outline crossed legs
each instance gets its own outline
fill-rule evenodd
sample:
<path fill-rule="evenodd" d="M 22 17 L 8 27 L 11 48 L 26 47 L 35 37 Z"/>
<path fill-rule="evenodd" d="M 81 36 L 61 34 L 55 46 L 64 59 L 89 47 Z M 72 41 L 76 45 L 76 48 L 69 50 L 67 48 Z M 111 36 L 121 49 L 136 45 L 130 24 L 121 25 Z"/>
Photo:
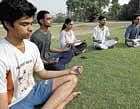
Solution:
<path fill-rule="evenodd" d="M 67 104 L 74 98 L 80 94 L 80 92 L 72 92 L 75 87 L 76 87 L 77 83 L 77 77 L 74 75 L 65 75 L 67 76 L 63 76 L 58 78 L 53 79 L 53 93 L 48 100 L 44 105 L 42 108 L 43 109 L 64 109 L 64 108 L 66 105 Z"/>

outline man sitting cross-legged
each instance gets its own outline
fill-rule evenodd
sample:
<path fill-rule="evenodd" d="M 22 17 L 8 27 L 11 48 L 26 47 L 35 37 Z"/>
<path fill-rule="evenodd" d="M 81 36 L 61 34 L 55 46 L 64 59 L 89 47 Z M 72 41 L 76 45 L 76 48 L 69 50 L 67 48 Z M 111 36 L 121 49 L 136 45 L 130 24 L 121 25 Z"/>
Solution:
<path fill-rule="evenodd" d="M 96 49 L 104 49 L 113 48 L 116 43 L 117 45 L 118 39 L 117 37 L 110 37 L 110 33 L 108 27 L 106 25 L 106 17 L 102 16 L 99 16 L 98 20 L 99 22 L 99 26 L 98 24 L 95 28 L 94 26 L 93 33 L 93 47 Z"/>
<path fill-rule="evenodd" d="M 49 71 L 45 70 L 42 60 L 41 60 L 39 51 L 36 45 L 28 40 L 30 35 L 32 31 L 33 17 L 36 11 L 36 9 L 31 3 L 26 0 L 2 0 L 0 3 L 0 20 L 7 33 L 6 37 L 0 41 L 0 109 L 34 109 L 35 106 L 39 105 L 44 104 L 41 109 L 64 109 L 67 103 L 69 103 L 74 98 L 80 94 L 80 92 L 73 92 L 73 91 L 77 84 L 77 75 L 82 74 L 82 66 L 76 66 L 60 71 Z M 45 80 L 35 83 L 34 78 L 34 73 L 39 77 Z"/>

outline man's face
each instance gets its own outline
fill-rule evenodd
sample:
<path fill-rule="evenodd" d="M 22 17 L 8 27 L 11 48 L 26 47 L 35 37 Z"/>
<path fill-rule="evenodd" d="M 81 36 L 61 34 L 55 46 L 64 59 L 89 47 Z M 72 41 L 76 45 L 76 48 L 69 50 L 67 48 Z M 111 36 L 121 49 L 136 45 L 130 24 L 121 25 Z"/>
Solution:
<path fill-rule="evenodd" d="M 43 25 L 47 27 L 50 27 L 52 23 L 52 16 L 49 14 L 45 14 L 43 21 Z"/>
<path fill-rule="evenodd" d="M 106 25 L 106 21 L 107 21 L 105 17 L 104 19 L 100 20 L 99 19 L 99 24 L 104 25 Z"/>
<path fill-rule="evenodd" d="M 136 17 L 136 19 L 134 21 L 134 22 L 137 26 L 139 24 L 140 26 L 140 16 Z"/>
<path fill-rule="evenodd" d="M 33 17 L 23 16 L 25 17 L 22 17 L 14 22 L 13 27 L 11 25 L 9 28 L 9 32 L 11 32 L 12 36 L 18 39 L 28 39 L 33 29 L 32 27 L 33 21 Z"/>

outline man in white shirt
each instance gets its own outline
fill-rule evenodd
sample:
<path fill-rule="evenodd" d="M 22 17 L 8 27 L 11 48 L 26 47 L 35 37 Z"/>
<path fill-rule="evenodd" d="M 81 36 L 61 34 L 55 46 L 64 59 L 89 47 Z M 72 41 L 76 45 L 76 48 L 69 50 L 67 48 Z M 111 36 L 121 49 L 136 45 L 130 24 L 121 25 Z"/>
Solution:
<path fill-rule="evenodd" d="M 36 45 L 28 40 L 30 35 L 32 31 L 33 20 L 33 16 L 36 12 L 36 8 L 32 4 L 26 0 L 2 0 L 0 3 L 0 20 L 8 35 L 0 41 L 0 109 L 33 109 L 37 105 L 44 104 L 42 109 L 62 109 L 74 98 L 80 94 L 80 92 L 72 92 L 76 86 L 77 82 L 77 76 L 75 75 L 81 74 L 82 71 L 81 66 L 75 66 L 71 68 L 60 71 L 46 71 L 44 68 L 42 60 L 41 60 L 39 51 Z M 33 75 L 36 74 L 40 78 L 45 80 L 35 83 Z"/>
<path fill-rule="evenodd" d="M 94 28 L 92 34 L 93 32 L 93 45 L 95 48 L 96 49 L 106 49 L 114 47 L 115 44 L 117 44 L 118 38 L 114 37 L 111 38 L 109 37 L 110 35 L 109 29 L 106 25 L 106 17 L 102 16 L 99 16 L 98 21 L 99 21 L 99 25 L 98 25 L 95 27 Z"/>

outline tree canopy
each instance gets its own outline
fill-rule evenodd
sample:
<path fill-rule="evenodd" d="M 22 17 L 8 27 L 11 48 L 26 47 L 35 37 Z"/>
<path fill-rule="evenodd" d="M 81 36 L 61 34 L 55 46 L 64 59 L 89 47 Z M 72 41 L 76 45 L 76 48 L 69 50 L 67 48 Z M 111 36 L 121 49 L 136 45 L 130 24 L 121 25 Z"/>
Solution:
<path fill-rule="evenodd" d="M 91 21 L 95 20 L 97 16 L 101 15 L 105 15 L 106 16 L 110 19 L 115 20 L 131 20 L 132 15 L 136 13 L 139 14 L 140 14 L 140 0 L 130 0 L 128 4 L 125 4 L 121 6 L 118 2 L 118 0 L 68 0 L 66 1 L 67 9 L 67 15 L 69 17 L 76 21 Z M 60 14 L 58 21 L 59 21 L 63 19 L 67 16 L 62 17 Z M 108 11 L 104 11 L 107 9 L 108 7 Z"/>

